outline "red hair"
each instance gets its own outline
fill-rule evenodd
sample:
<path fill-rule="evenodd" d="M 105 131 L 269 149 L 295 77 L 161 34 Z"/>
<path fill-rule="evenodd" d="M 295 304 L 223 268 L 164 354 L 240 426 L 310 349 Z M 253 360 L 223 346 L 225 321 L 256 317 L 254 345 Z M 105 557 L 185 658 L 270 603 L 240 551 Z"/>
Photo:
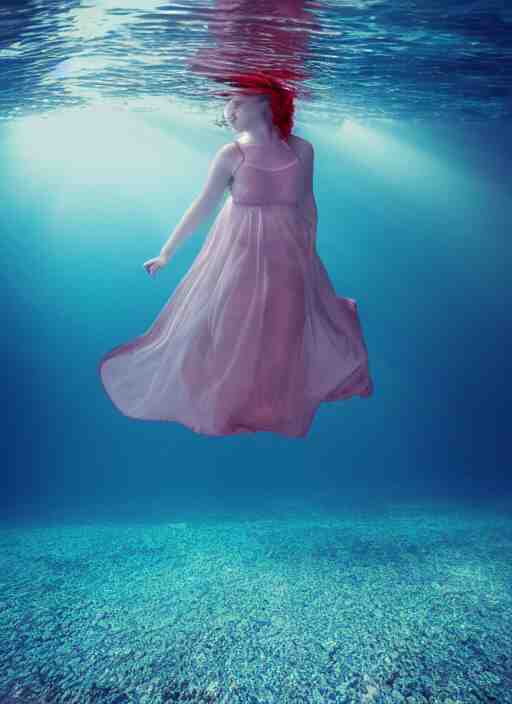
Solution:
<path fill-rule="evenodd" d="M 291 133 L 293 125 L 293 117 L 295 108 L 294 101 L 297 91 L 292 87 L 287 87 L 280 80 L 268 76 L 260 72 L 242 74 L 232 74 L 227 78 L 222 80 L 232 84 L 235 89 L 232 93 L 219 93 L 219 95 L 230 96 L 234 94 L 255 95 L 264 95 L 268 97 L 272 115 L 272 122 L 279 130 L 283 139 L 288 139 Z"/>

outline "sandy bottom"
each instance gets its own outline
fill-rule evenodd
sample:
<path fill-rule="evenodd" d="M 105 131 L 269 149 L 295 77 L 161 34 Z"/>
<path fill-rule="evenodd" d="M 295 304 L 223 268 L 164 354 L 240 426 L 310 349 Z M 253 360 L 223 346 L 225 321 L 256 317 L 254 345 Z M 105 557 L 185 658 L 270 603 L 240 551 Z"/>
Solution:
<path fill-rule="evenodd" d="M 258 514 L 199 511 L 141 519 L 67 518 L 34 524 L 3 523 L 0 530 L 0 702 L 113 703 L 213 702 L 263 704 L 334 702 L 467 704 L 486 702 L 512 703 L 512 520 L 510 511 L 476 510 L 458 505 L 389 504 L 373 510 L 350 508 L 335 511 L 300 503 L 268 506 Z"/>

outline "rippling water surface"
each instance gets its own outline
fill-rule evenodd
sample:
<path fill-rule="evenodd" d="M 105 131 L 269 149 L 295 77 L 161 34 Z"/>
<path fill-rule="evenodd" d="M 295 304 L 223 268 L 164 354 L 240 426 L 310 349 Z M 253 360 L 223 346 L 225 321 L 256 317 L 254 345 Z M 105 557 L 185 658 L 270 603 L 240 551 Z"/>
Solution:
<path fill-rule="evenodd" d="M 160 2 L 156 0 L 100 0 L 88 2 L 34 0 L 1 4 L 0 11 L 0 64 L 1 72 L 0 115 L 3 119 L 22 114 L 40 113 L 63 106 L 89 104 L 99 101 L 119 101 L 135 109 L 151 110 L 168 101 L 181 100 L 188 110 L 220 112 L 211 71 L 224 72 L 240 67 L 287 71 L 307 94 L 304 118 L 320 120 L 342 117 L 383 120 L 487 121 L 511 116 L 512 4 L 497 0 L 393 0 L 385 3 L 378 0 L 277 2 L 219 0 L 215 2 Z"/>

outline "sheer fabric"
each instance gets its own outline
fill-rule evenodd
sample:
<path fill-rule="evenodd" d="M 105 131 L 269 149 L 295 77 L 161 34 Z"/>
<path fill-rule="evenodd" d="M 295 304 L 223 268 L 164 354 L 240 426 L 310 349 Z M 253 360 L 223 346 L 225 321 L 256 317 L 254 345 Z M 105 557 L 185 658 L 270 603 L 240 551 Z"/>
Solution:
<path fill-rule="evenodd" d="M 232 179 L 230 193 L 214 221 L 196 259 L 146 333 L 107 352 L 99 361 L 98 368 L 103 387 L 117 409 L 130 418 L 178 422 L 198 433 L 217 436 L 268 430 L 285 436 L 304 437 L 308 432 L 320 402 L 371 396 L 373 389 L 366 348 L 355 300 L 337 295 L 314 245 L 317 225 L 312 206 L 305 205 L 305 170 L 299 154 L 283 140 L 291 155 L 288 163 L 278 167 L 262 167 L 254 158 L 254 149 L 236 142 L 243 158 Z"/>

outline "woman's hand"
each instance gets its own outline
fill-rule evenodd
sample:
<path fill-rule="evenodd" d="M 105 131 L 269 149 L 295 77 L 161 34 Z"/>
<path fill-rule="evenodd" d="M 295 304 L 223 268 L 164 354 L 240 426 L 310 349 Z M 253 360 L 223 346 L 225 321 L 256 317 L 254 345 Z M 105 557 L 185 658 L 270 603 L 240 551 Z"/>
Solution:
<path fill-rule="evenodd" d="M 164 267 L 168 263 L 169 258 L 165 256 L 160 255 L 147 261 L 143 265 L 149 275 L 152 276 L 160 269 Z"/>

